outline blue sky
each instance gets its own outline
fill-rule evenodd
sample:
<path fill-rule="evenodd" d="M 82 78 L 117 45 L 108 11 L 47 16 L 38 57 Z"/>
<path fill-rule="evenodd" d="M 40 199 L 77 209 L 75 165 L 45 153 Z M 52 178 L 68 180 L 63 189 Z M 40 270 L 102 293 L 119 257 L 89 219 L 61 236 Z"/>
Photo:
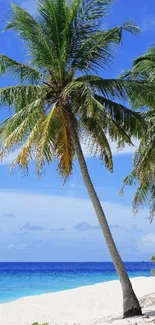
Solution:
<path fill-rule="evenodd" d="M 63 181 L 58 175 L 54 164 L 48 167 L 45 174 L 40 178 L 36 178 L 35 171 L 31 166 L 28 177 L 24 175 L 18 170 L 14 170 L 12 174 L 9 173 L 9 164 L 14 157 L 14 153 L 0 165 L 0 200 L 1 204 L 0 215 L 1 220 L 0 231 L 0 261 L 111 261 L 94 212 L 83 184 L 78 165 L 75 160 L 74 173 L 68 182 L 63 187 Z M 155 243 L 155 223 L 149 224 L 147 208 L 140 211 L 135 218 L 132 213 L 131 204 L 133 192 L 131 188 L 126 189 L 124 197 L 119 198 L 119 192 L 123 178 L 132 170 L 132 157 L 134 148 L 126 147 L 124 151 L 119 154 L 116 150 L 116 146 L 112 143 L 112 150 L 114 154 L 114 174 L 110 175 L 98 159 L 91 157 L 86 147 L 84 148 L 89 170 L 106 213 L 115 240 L 122 257 L 126 261 L 147 260 L 154 251 Z M 134 36 L 124 33 L 123 41 L 116 54 L 115 60 L 107 72 L 106 76 L 117 76 L 124 70 L 130 68 L 133 58 L 145 52 L 150 46 L 154 45 L 155 35 L 155 0 L 149 0 L 149 4 L 144 0 L 116 0 L 111 8 L 109 17 L 103 22 L 107 28 L 121 24 L 131 17 L 143 30 L 139 36 Z M 0 33 L 0 52 L 20 61 L 26 61 L 26 53 L 23 46 L 12 32 Z M 0 27 L 2 31 L 6 20 L 9 16 L 10 0 L 0 0 Z M 14 1 L 35 15 L 35 0 Z M 0 87 L 14 84 L 15 80 L 8 78 L 0 78 Z M 0 120 L 12 113 L 9 109 L 1 109 Z"/>

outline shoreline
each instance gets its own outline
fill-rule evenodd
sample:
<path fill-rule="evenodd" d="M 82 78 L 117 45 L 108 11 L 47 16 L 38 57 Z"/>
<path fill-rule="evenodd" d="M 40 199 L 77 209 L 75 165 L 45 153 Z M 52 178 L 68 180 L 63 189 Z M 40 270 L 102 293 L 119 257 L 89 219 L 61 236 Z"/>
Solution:
<path fill-rule="evenodd" d="M 36 294 L 27 295 L 22 297 L 16 298 L 12 300 L 3 302 L 0 302 L 0 305 L 8 304 L 20 300 L 27 298 L 36 297 L 52 295 L 61 293 L 65 292 L 69 292 L 80 289 L 86 288 L 90 288 L 95 286 L 104 284 L 105 283 L 114 282 L 118 282 L 120 281 L 115 279 L 113 280 L 109 280 L 101 282 L 93 283 L 95 284 L 81 285 L 74 288 L 67 289 L 63 289 L 58 291 L 48 292 L 44 293 Z M 139 276 L 135 277 L 130 277 L 130 279 L 143 278 L 149 278 L 146 276 Z"/>
<path fill-rule="evenodd" d="M 40 296 L 53 294 L 65 292 L 67 291 L 68 292 L 73 291 L 79 289 L 92 287 L 97 285 L 101 285 L 105 283 L 114 282 L 119 282 L 119 280 L 117 279 L 110 280 L 109 278 L 109 280 L 100 282 L 97 282 L 93 284 L 80 285 L 76 287 L 76 285 L 74 288 L 64 289 L 56 291 L 52 291 L 46 292 L 35 294 L 31 294 L 16 298 L 12 299 L 8 301 L 0 302 L 0 305 L 11 303 L 25 298 L 36 297 L 40 297 Z M 140 278 L 152 278 L 151 274 L 150 276 L 142 276 L 130 277 L 130 280 Z"/>
<path fill-rule="evenodd" d="M 50 325 L 103 325 L 107 324 L 128 325 L 132 324 L 143 325 L 147 324 L 151 325 L 154 324 L 155 318 L 155 277 L 137 277 L 135 278 L 131 278 L 131 282 L 143 308 L 144 317 L 136 317 L 126 320 L 121 318 L 122 316 L 122 296 L 120 284 L 118 280 L 113 280 L 108 282 L 93 284 L 95 285 L 80 287 L 73 289 L 56 292 L 24 297 L 13 301 L 0 304 L 0 324 L 7 325 L 31 325 L 36 322 L 40 324 L 47 322 Z"/>

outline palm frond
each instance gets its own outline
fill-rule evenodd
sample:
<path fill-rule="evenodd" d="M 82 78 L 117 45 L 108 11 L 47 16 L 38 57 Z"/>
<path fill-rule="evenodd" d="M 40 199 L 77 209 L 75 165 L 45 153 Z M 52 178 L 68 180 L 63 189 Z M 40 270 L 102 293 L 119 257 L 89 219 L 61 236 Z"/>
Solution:
<path fill-rule="evenodd" d="M 70 8 L 66 1 L 64 0 L 51 1 L 49 0 L 37 0 L 37 5 L 38 11 L 40 15 L 40 22 L 43 30 L 45 34 L 48 38 L 55 50 L 57 55 L 60 55 L 61 48 L 65 38 L 69 21 L 67 21 L 67 18 L 69 18 L 70 12 Z"/>
<path fill-rule="evenodd" d="M 66 114 L 63 108 L 59 107 L 58 110 L 57 102 L 53 107 L 43 123 L 40 129 L 40 136 L 37 142 L 36 147 L 36 154 L 37 168 L 39 173 L 46 162 L 49 163 L 54 159 L 58 159 L 58 171 L 65 179 L 71 174 L 73 166 L 73 160 L 75 152 L 73 146 L 70 133 Z"/>
<path fill-rule="evenodd" d="M 148 198 L 148 184 L 142 185 L 140 185 L 136 191 L 135 195 L 134 195 L 132 204 L 133 208 L 134 215 L 135 214 L 137 214 L 140 208 L 144 207 L 145 205 L 149 203 Z"/>
<path fill-rule="evenodd" d="M 55 58 L 57 59 L 56 62 L 59 68 L 59 73 L 61 79 L 65 66 L 66 63 L 68 42 L 67 40 L 68 36 L 70 19 L 70 8 L 66 1 L 64 0 L 51 1 L 49 0 L 39 0 L 37 4 L 39 15 L 40 13 L 40 23 L 43 31 L 47 38 L 49 43 L 52 48 Z"/>
<path fill-rule="evenodd" d="M 15 76 L 18 80 L 23 81 L 28 81 L 34 83 L 39 83 L 39 82 L 44 80 L 45 76 L 44 74 L 30 66 L 27 65 L 16 61 L 4 55 L 0 55 L 0 73 L 3 75 L 8 72 L 13 76 Z"/>
<path fill-rule="evenodd" d="M 133 68 L 129 71 L 124 72 L 120 77 L 122 79 L 129 80 L 133 80 L 141 82 L 147 82 L 148 84 L 148 90 L 146 86 L 146 91 L 140 93 L 138 92 L 136 97 L 134 92 L 132 90 L 129 94 L 130 100 L 132 104 L 135 108 L 137 108 L 141 107 L 145 109 L 149 107 L 154 107 L 154 90 L 153 92 L 155 85 L 155 49 L 153 48 L 146 53 L 146 54 L 141 56 L 134 60 L 133 64 Z"/>
<path fill-rule="evenodd" d="M 42 102 L 43 101 L 39 99 L 30 104 L 27 105 L 24 109 L 17 112 L 14 116 L 9 119 L 8 119 L 1 124 L 0 133 L 2 144 L 2 149 L 0 153 L 0 156 L 1 160 L 16 146 L 22 145 L 22 143 L 31 131 L 37 122 L 38 118 L 39 118 L 43 111 Z"/>
<path fill-rule="evenodd" d="M 86 130 L 86 135 L 84 135 L 84 140 L 86 143 L 89 150 L 92 155 L 96 155 L 100 157 L 103 162 L 104 160 L 105 165 L 111 173 L 113 170 L 113 163 L 112 154 L 109 142 L 104 131 L 104 129 L 100 123 L 100 122 L 95 116 L 93 117 L 83 117 L 80 121 L 81 126 Z"/>
<path fill-rule="evenodd" d="M 136 185 L 137 183 L 136 172 L 133 170 L 129 175 L 124 178 L 122 187 L 121 187 L 120 191 L 120 195 L 123 195 L 124 194 L 124 190 L 125 186 L 132 185 Z"/>
<path fill-rule="evenodd" d="M 7 106 L 11 106 L 15 108 L 16 112 L 27 105 L 28 104 L 33 102 L 44 95 L 49 91 L 47 87 L 46 86 L 32 85 L 23 85 L 21 86 L 12 86 L 10 87 L 0 88 L 0 105 Z"/>
<path fill-rule="evenodd" d="M 137 78 L 142 77 L 145 79 L 147 79 L 147 77 L 150 81 L 154 81 L 155 79 L 155 49 L 153 48 L 151 48 L 146 54 L 139 57 L 134 60 L 133 64 L 132 75 L 135 74 Z"/>
<path fill-rule="evenodd" d="M 155 216 L 155 189 L 154 180 L 153 182 L 149 183 L 151 182 L 148 182 L 148 188 L 149 198 L 150 214 L 150 222 L 152 222 Z"/>
<path fill-rule="evenodd" d="M 126 143 L 130 145 L 133 145 L 129 135 L 127 133 L 122 126 L 115 121 L 116 120 L 112 118 L 110 114 L 108 114 L 105 108 L 98 100 L 94 98 L 94 102 L 96 109 L 96 114 L 102 125 L 106 133 L 109 137 L 112 142 L 116 142 L 118 149 L 119 149 L 124 147 Z"/>
<path fill-rule="evenodd" d="M 135 35 L 141 32 L 140 28 L 130 19 L 128 20 L 121 26 L 122 30 L 123 32 L 123 30 Z"/>
<path fill-rule="evenodd" d="M 99 31 L 90 37 L 85 38 L 85 40 L 80 43 L 79 44 L 79 40 L 81 41 L 78 34 L 76 39 L 75 40 L 75 45 L 72 49 L 73 60 L 71 64 L 72 68 L 74 69 L 75 67 L 84 72 L 87 71 L 92 70 L 98 67 L 103 68 L 105 69 L 108 61 L 108 59 L 113 58 L 114 50 L 114 45 L 118 45 L 119 39 L 119 32 L 118 34 L 114 28 L 114 31 L 109 31 L 105 32 Z"/>
<path fill-rule="evenodd" d="M 128 176 L 124 179 L 124 184 L 122 188 L 120 193 L 121 195 L 123 194 L 124 186 L 127 185 L 134 185 L 138 183 L 139 184 L 137 189 L 133 198 L 132 205 L 134 214 L 137 214 L 141 208 L 144 208 L 145 206 L 149 206 L 150 210 L 149 209 L 150 217 L 149 215 L 150 222 L 152 222 L 155 215 L 155 189 L 154 180 L 152 179 L 150 179 L 150 174 L 145 173 L 145 175 L 143 175 L 143 181 L 138 181 L 138 178 L 134 169 L 133 172 Z"/>
<path fill-rule="evenodd" d="M 15 131 L 18 126 L 22 123 L 25 123 L 26 120 L 30 126 L 31 122 L 33 123 L 33 119 L 36 113 L 38 114 L 39 113 L 42 111 L 43 111 L 43 98 L 40 99 L 38 99 L 31 103 L 27 105 L 22 109 L 20 110 L 15 114 L 11 117 L 4 121 L 0 124 L 1 128 L 1 139 L 3 143 L 3 138 L 5 142 L 5 140 L 11 133 Z"/>
<path fill-rule="evenodd" d="M 110 140 L 116 142 L 118 146 L 118 149 L 124 147 L 126 143 L 133 146 L 131 139 L 130 140 L 131 135 L 140 136 L 142 133 L 143 129 L 141 117 L 138 113 L 135 113 L 127 109 L 122 105 L 95 94 L 93 95 L 90 89 L 86 83 L 79 78 L 67 86 L 66 91 L 72 100 L 73 111 L 81 121 L 87 121 L 87 118 L 92 118 L 96 119 L 96 123 L 98 123 L 99 127 L 101 126 L 105 133 L 105 134 L 109 136 Z M 78 98 L 76 97 L 78 93 Z"/>
<path fill-rule="evenodd" d="M 94 91 L 98 92 L 104 96 L 111 99 L 112 98 L 118 98 L 122 100 L 122 99 L 126 101 L 131 96 L 136 98 L 141 96 L 143 99 L 147 97 L 153 98 L 155 89 L 155 83 L 152 83 L 146 80 L 147 81 L 141 80 L 134 80 L 109 79 L 105 79 L 98 76 L 90 75 L 85 75 L 85 76 L 78 78 L 77 81 L 83 81 L 87 82 L 92 89 Z"/>
<path fill-rule="evenodd" d="M 109 8 L 109 6 L 115 1 L 111 0 L 87 0 L 84 5 L 82 9 L 84 10 L 80 10 L 79 15 L 81 18 L 82 19 L 86 21 L 91 21 L 91 20 L 95 21 L 99 19 L 101 19 L 107 15 Z"/>
<path fill-rule="evenodd" d="M 107 15 L 109 7 L 113 2 L 113 0 L 85 0 L 87 1 L 79 0 L 73 0 L 71 4 L 71 9 L 72 25 L 77 29 L 79 34 L 82 35 L 82 34 L 86 36 L 91 30 L 91 32 L 96 31 L 99 25 L 101 19 L 102 19 Z"/>
<path fill-rule="evenodd" d="M 40 25 L 37 22 L 30 14 L 21 8 L 14 4 L 12 4 L 12 13 L 11 22 L 6 26 L 5 30 L 7 30 L 11 29 L 17 31 L 22 39 L 22 40 L 26 41 L 32 57 L 32 64 L 36 65 L 39 68 L 43 68 L 47 69 L 50 65 L 52 65 L 54 70 L 54 59 L 51 46 L 50 45 L 48 41 L 44 35 Z"/>
<path fill-rule="evenodd" d="M 40 129 L 46 118 L 46 115 L 43 113 L 41 113 L 40 116 L 37 121 L 24 144 L 21 149 L 19 153 L 11 165 L 11 170 L 17 165 L 24 170 L 28 170 L 28 165 L 30 160 L 35 160 L 35 148 L 36 142 L 40 133 Z"/>
<path fill-rule="evenodd" d="M 76 35 L 74 35 L 74 39 L 75 45 L 72 45 L 72 54 L 74 54 L 72 65 L 72 68 L 76 67 L 84 72 L 92 70 L 98 68 L 98 67 L 103 69 L 107 68 L 106 65 L 108 64 L 110 57 L 112 60 L 114 53 L 114 48 L 121 42 L 123 30 L 135 33 L 133 32 L 139 29 L 129 21 L 120 26 L 112 29 L 108 31 L 96 31 L 90 36 L 88 32 L 88 37 L 85 31 L 81 32 L 84 37 L 80 37 L 79 33 Z"/>
<path fill-rule="evenodd" d="M 36 155 L 37 169 L 39 174 L 45 163 L 46 162 L 51 162 L 54 157 L 55 154 L 53 148 L 54 143 L 55 139 L 55 132 L 58 132 L 57 125 L 59 121 L 56 120 L 54 115 L 57 107 L 57 103 L 55 103 L 55 104 L 52 108 L 49 114 L 47 115 L 40 128 L 39 136 L 36 142 Z"/>
<path fill-rule="evenodd" d="M 123 190 L 126 185 L 139 185 L 135 193 L 133 200 L 133 211 L 135 215 L 139 210 L 141 208 L 147 205 L 150 207 L 150 220 L 151 222 L 155 214 L 155 188 L 154 184 L 155 174 L 154 164 L 155 154 L 154 137 L 149 137 L 149 132 L 146 132 L 141 141 L 138 148 L 134 154 L 133 165 L 133 169 L 132 173 L 125 178 L 123 182 L 123 186 L 121 190 L 121 195 L 123 192 Z M 154 135 L 154 133 L 151 134 Z"/>
<path fill-rule="evenodd" d="M 59 134 L 57 136 L 56 145 L 56 149 L 57 155 L 59 159 L 58 170 L 61 176 L 62 175 L 63 176 L 65 180 L 71 175 L 73 168 L 73 161 L 75 154 L 75 150 L 73 146 L 72 139 L 70 131 L 70 128 L 68 120 L 68 115 L 63 108 L 61 108 L 60 113 L 61 117 L 60 118 L 61 122 L 61 126 L 59 132 Z"/>
<path fill-rule="evenodd" d="M 145 125 L 144 120 L 141 114 L 137 112 L 135 112 L 129 109 L 123 105 L 101 96 L 94 94 L 95 99 L 96 99 L 105 107 L 107 112 L 117 124 L 121 126 L 125 132 L 126 132 L 131 136 L 137 138 L 141 138 L 144 131 L 144 129 Z"/>

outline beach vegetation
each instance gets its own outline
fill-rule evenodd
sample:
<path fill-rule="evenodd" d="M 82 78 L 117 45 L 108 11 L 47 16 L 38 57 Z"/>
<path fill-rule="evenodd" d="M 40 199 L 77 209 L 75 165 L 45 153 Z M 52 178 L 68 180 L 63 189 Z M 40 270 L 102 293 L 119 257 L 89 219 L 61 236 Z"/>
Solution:
<path fill-rule="evenodd" d="M 48 323 L 44 323 L 40 324 L 37 322 L 32 324 L 33 325 L 50 325 Z"/>

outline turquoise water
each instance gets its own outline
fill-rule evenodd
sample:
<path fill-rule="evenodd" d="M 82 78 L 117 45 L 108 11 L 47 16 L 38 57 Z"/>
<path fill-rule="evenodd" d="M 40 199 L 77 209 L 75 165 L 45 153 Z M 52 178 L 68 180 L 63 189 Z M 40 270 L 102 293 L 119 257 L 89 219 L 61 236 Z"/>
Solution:
<path fill-rule="evenodd" d="M 97 283 L 109 281 L 118 279 L 116 272 L 112 263 L 0 263 L 0 303 L 11 301 L 26 296 L 28 296 L 71 289 L 81 286 L 91 285 Z M 150 269 L 153 268 L 153 264 L 144 262 L 138 263 L 132 262 L 134 263 L 125 263 L 126 268 L 130 277 L 145 276 L 150 276 Z"/>

